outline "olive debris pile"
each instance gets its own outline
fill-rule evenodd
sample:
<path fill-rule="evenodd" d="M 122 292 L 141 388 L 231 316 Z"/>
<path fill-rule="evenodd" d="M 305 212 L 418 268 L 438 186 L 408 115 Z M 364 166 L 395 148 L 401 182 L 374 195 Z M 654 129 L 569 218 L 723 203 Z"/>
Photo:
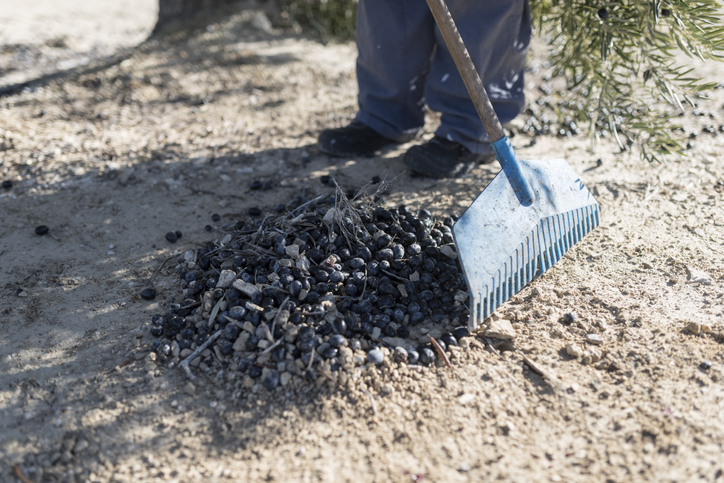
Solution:
<path fill-rule="evenodd" d="M 178 266 L 184 297 L 181 303 L 173 303 L 166 314 L 153 315 L 151 333 L 157 337 L 151 348 L 164 363 L 178 364 L 202 348 L 198 356 L 190 360 L 191 371 L 221 369 L 242 373 L 250 385 L 260 381 L 269 391 L 296 378 L 316 381 L 320 373 L 353 372 L 357 366 L 382 363 L 387 357 L 401 363 L 430 365 L 439 357 L 428 338 L 434 333 L 442 350 L 467 334 L 467 287 L 458 261 L 451 231 L 453 216 L 437 222 L 426 208 L 415 212 L 405 206 L 389 209 L 373 205 L 369 197 L 351 203 L 339 189 L 335 195 L 323 195 L 285 214 L 238 222 L 223 236 L 201 248 L 186 252 Z"/>

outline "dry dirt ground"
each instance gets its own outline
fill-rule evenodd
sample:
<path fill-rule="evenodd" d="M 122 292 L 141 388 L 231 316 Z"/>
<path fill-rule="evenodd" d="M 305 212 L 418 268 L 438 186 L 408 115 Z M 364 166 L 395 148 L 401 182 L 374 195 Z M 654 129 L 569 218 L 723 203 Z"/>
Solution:
<path fill-rule="evenodd" d="M 262 18 L 248 10 L 195 34 L 143 44 L 130 58 L 111 68 L 0 98 L 0 178 L 14 184 L 0 193 L 0 482 L 270 481 L 436 481 L 723 481 L 724 463 L 724 137 L 703 130 L 724 124 L 722 89 L 699 101 L 700 112 L 681 119 L 695 138 L 688 159 L 650 166 L 607 139 L 593 146 L 586 138 L 516 135 L 511 140 L 521 158 L 566 158 L 602 204 L 602 223 L 555 266 L 498 311 L 512 322 L 516 338 L 492 351 L 480 334 L 464 339 L 451 355 L 453 366 L 416 369 L 394 363 L 342 385 L 294 383 L 270 393 L 261 387 L 243 388 L 228 374 L 204 373 L 190 386 L 183 372 L 147 361 L 148 321 L 181 293 L 172 260 L 216 236 L 253 206 L 269 210 L 299 194 L 312 195 L 330 190 L 318 178 L 331 173 L 344 187 L 357 188 L 375 175 L 392 181 L 387 203 L 426 207 L 439 216 L 462 211 L 500 168 L 483 165 L 463 179 L 435 181 L 409 177 L 400 159 L 407 145 L 368 159 L 329 159 L 315 149 L 316 134 L 324 127 L 344 124 L 355 112 L 354 45 L 323 45 L 307 38 L 268 29 Z M 0 1 L 0 84 L 8 85 L 81 64 L 141 41 L 154 23 L 154 1 L 123 2 L 35 2 L 36 8 Z M 545 69 L 533 55 L 528 94 L 535 101 Z M 155 301 L 141 300 L 138 292 L 151 284 L 160 291 Z M 722 66 L 703 66 L 701 74 L 722 81 Z M 271 181 L 270 191 L 250 191 L 251 180 Z M 172 229 L 184 232 L 177 244 L 168 244 L 163 235 Z M 585 352 L 576 357 L 565 351 L 571 342 Z M 37 225 L 49 225 L 49 235 L 35 235 Z M 587 343 L 588 334 L 600 335 L 601 345 Z"/>

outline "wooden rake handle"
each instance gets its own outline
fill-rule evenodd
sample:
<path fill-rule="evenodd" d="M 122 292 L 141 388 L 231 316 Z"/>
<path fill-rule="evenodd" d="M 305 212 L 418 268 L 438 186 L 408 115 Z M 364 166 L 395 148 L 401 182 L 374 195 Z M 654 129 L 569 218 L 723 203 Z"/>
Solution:
<path fill-rule="evenodd" d="M 491 142 L 497 141 L 505 137 L 505 133 L 495 112 L 479 75 L 467 50 L 444 0 L 427 0 L 428 5 L 434 17 L 440 31 L 466 87 Z"/>

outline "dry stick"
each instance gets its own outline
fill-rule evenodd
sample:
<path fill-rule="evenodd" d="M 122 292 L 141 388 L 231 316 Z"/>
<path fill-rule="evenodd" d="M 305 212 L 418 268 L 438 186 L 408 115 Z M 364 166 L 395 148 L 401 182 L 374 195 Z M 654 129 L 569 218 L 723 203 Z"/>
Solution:
<path fill-rule="evenodd" d="M 190 380 L 196 379 L 191 372 L 189 366 L 190 361 L 204 350 L 214 341 L 220 336 L 224 329 L 220 329 L 210 337 L 190 355 L 183 361 L 179 365 L 186 373 Z M 209 328 L 213 327 L 213 323 L 220 309 L 220 305 L 224 299 L 221 297 L 212 310 L 209 320 Z"/>
<path fill-rule="evenodd" d="M 23 483 L 33 483 L 23 472 L 17 463 L 13 467 L 14 472 L 16 477 Z"/>
<path fill-rule="evenodd" d="M 399 281 L 406 282 L 410 280 L 394 274 L 388 271 L 381 269 L 380 270 L 380 271 L 393 278 L 395 278 L 399 280 Z"/>
<path fill-rule="evenodd" d="M 262 355 L 269 352 L 279 345 L 284 339 L 283 337 L 279 339 L 271 345 L 262 351 L 259 355 Z"/>
<path fill-rule="evenodd" d="M 369 398 L 372 405 L 372 408 L 375 415 L 379 414 L 378 413 L 376 402 L 372 394 L 363 387 L 362 382 L 360 385 L 360 390 L 366 394 Z"/>
<path fill-rule="evenodd" d="M 162 261 L 161 263 L 154 272 L 148 279 L 149 284 L 153 279 L 160 271 L 167 262 L 179 256 L 180 252 L 173 254 L 169 257 Z"/>
<path fill-rule="evenodd" d="M 281 312 L 283 308 L 289 300 L 290 298 L 288 295 L 281 304 L 274 317 L 271 329 L 271 337 L 272 335 L 270 342 L 274 343 L 273 337 L 273 333 L 275 328 L 275 326 L 280 316 Z"/>
<path fill-rule="evenodd" d="M 534 372 L 542 377 L 554 390 L 560 394 L 562 393 L 562 385 L 558 378 L 548 371 L 544 369 L 525 355 L 522 355 L 523 362 Z"/>
<path fill-rule="evenodd" d="M 134 359 L 133 357 L 128 359 L 116 366 L 116 368 L 120 368 L 119 369 L 124 367 L 135 361 L 135 357 Z"/>
<path fill-rule="evenodd" d="M 315 356 L 315 348 L 313 347 L 311 351 L 310 358 L 308 366 L 306 370 L 309 371 L 311 370 L 314 360 Z"/>
<path fill-rule="evenodd" d="M 436 351 L 449 369 L 453 369 L 449 359 L 439 344 L 433 337 L 429 337 L 432 344 Z"/>
<path fill-rule="evenodd" d="M 500 357 L 502 357 L 499 351 L 496 349 L 495 348 L 487 337 L 482 337 L 482 338 L 484 341 L 489 350 L 495 354 Z"/>
<path fill-rule="evenodd" d="M 179 364 L 179 367 L 183 369 L 189 378 L 194 381 L 195 377 L 191 372 L 189 366 L 190 361 L 201 353 L 223 333 L 223 329 L 220 329 L 211 336 L 200 346 L 190 355 Z"/>

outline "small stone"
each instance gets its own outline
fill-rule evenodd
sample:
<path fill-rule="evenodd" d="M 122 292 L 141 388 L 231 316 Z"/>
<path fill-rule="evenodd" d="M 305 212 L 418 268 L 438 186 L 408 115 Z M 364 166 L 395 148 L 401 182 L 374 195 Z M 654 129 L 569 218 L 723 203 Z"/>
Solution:
<path fill-rule="evenodd" d="M 232 270 L 222 270 L 217 281 L 216 288 L 226 288 L 230 287 L 236 278 L 236 273 Z"/>
<path fill-rule="evenodd" d="M 4 180 L 1 185 L 3 189 L 11 189 L 13 186 L 13 182 L 10 180 Z"/>
<path fill-rule="evenodd" d="M 166 240 L 170 242 L 171 243 L 175 243 L 178 241 L 178 237 L 176 233 L 174 232 L 168 232 L 165 236 Z"/>
<path fill-rule="evenodd" d="M 292 378 L 292 374 L 289 374 L 291 373 L 284 371 L 280 376 L 280 383 L 282 386 L 286 386 L 290 382 Z"/>
<path fill-rule="evenodd" d="M 184 388 L 184 392 L 189 395 L 194 395 L 196 390 L 196 388 L 194 384 L 188 381 Z"/>
<path fill-rule="evenodd" d="M 510 321 L 506 319 L 500 319 L 498 320 L 491 320 L 490 326 L 486 329 L 485 334 L 488 337 L 500 339 L 505 340 L 511 340 L 516 337 L 516 333 Z"/>
<path fill-rule="evenodd" d="M 49 231 L 49 227 L 46 225 L 40 225 L 35 228 L 35 234 L 41 236 L 46 235 Z"/>
<path fill-rule="evenodd" d="M 464 406 L 474 401 L 476 397 L 474 394 L 466 393 L 462 395 L 458 398 L 458 400 L 459 404 Z"/>
<path fill-rule="evenodd" d="M 712 331 L 712 327 L 706 324 L 702 324 L 701 327 L 701 331 L 704 333 L 711 333 Z"/>
<path fill-rule="evenodd" d="M 382 351 L 378 348 L 374 348 L 368 352 L 367 357 L 367 362 L 376 365 L 381 364 L 384 360 L 384 355 Z"/>
<path fill-rule="evenodd" d="M 245 350 L 247 342 L 251 335 L 250 333 L 245 331 L 240 335 L 234 343 L 232 347 L 233 351 L 238 352 Z"/>
<path fill-rule="evenodd" d="M 299 250 L 299 246 L 295 244 L 294 244 L 289 245 L 284 247 L 286 255 L 290 257 L 291 258 L 296 259 L 298 258 L 300 253 Z"/>
<path fill-rule="evenodd" d="M 690 270 L 689 275 L 689 283 L 705 285 L 713 285 L 714 281 L 712 277 L 706 273 L 702 271 L 696 270 Z"/>
<path fill-rule="evenodd" d="M 703 370 L 707 370 L 711 368 L 713 364 L 712 363 L 711 361 L 705 360 L 699 364 L 699 368 Z"/>
<path fill-rule="evenodd" d="M 156 289 L 152 288 L 147 288 L 143 290 L 140 293 L 141 298 L 145 300 L 154 300 L 157 295 L 157 293 Z"/>
<path fill-rule="evenodd" d="M 235 279 L 232 286 L 249 297 L 252 298 L 256 296 L 262 292 L 260 290 L 256 285 L 251 283 L 245 282 L 239 279 Z"/>
<path fill-rule="evenodd" d="M 403 347 L 397 346 L 399 347 L 395 347 L 394 351 L 393 358 L 396 362 L 400 362 L 403 363 L 408 362 L 408 352 Z"/>
<path fill-rule="evenodd" d="M 190 250 L 185 252 L 184 256 L 184 260 L 187 264 L 192 263 L 196 263 L 197 259 L 197 254 L 196 250 Z"/>
<path fill-rule="evenodd" d="M 694 335 L 698 335 L 701 331 L 701 326 L 699 323 L 695 322 L 691 322 L 686 325 L 685 330 L 690 333 Z"/>
<path fill-rule="evenodd" d="M 383 395 L 387 395 L 391 394 L 395 391 L 394 387 L 390 384 L 383 384 L 385 385 L 381 386 L 380 391 Z"/>
<path fill-rule="evenodd" d="M 597 334 L 590 333 L 586 335 L 586 341 L 591 344 L 598 345 L 599 345 L 603 344 L 603 340 L 601 336 Z"/>
<path fill-rule="evenodd" d="M 453 259 L 457 258 L 457 254 L 451 245 L 443 245 L 443 246 L 439 248 L 440 253 L 441 253 L 449 258 Z"/>
<path fill-rule="evenodd" d="M 572 343 L 568 343 L 565 347 L 565 350 L 568 355 L 575 358 L 581 358 L 583 355 L 583 351 L 577 344 L 570 342 Z"/>

